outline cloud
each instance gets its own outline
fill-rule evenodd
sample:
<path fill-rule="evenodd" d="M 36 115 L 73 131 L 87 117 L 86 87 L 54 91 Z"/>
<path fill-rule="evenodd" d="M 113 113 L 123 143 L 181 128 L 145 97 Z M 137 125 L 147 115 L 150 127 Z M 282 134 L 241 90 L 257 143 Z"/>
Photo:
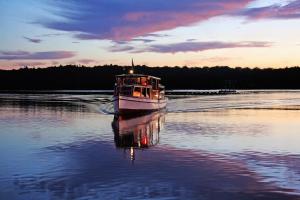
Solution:
<path fill-rule="evenodd" d="M 40 66 L 45 65 L 48 63 L 42 62 L 18 62 L 14 64 L 17 66 Z"/>
<path fill-rule="evenodd" d="M 77 38 L 85 40 L 90 39 L 130 40 L 140 36 L 146 36 L 155 32 L 172 29 L 183 26 L 188 26 L 208 19 L 217 16 L 229 14 L 245 8 L 247 4 L 254 0 L 184 0 L 172 0 L 172 2 L 164 0 L 133 0 L 129 1 L 119 0 L 110 1 L 98 0 L 78 0 L 76 1 L 54 1 L 51 6 L 57 8 L 50 10 L 53 14 L 63 19 L 62 20 L 44 19 L 37 22 L 48 28 L 63 31 L 68 31 L 74 33 Z"/>
<path fill-rule="evenodd" d="M 295 0 L 297 1 L 292 1 L 285 5 L 280 5 L 278 4 L 269 6 L 254 8 L 246 9 L 238 13 L 238 15 L 241 15 L 246 16 L 250 19 L 293 19 L 300 18 L 300 0 Z"/>
<path fill-rule="evenodd" d="M 135 47 L 127 45 L 125 46 L 115 45 L 109 48 L 110 53 L 111 52 L 121 52 L 128 51 L 126 52 L 131 51 L 135 49 Z"/>
<path fill-rule="evenodd" d="M 185 41 L 190 42 L 196 41 L 196 39 L 188 39 Z"/>
<path fill-rule="evenodd" d="M 23 56 L 28 55 L 31 53 L 24 51 L 0 51 L 0 55 L 9 56 Z"/>
<path fill-rule="evenodd" d="M 38 35 L 35 37 L 52 37 L 66 35 L 62 33 L 51 33 L 49 34 L 44 34 Z"/>
<path fill-rule="evenodd" d="M 167 37 L 171 35 L 166 34 L 151 33 L 150 33 L 148 34 L 142 35 L 145 37 Z"/>
<path fill-rule="evenodd" d="M 248 42 L 217 42 L 219 41 L 211 42 L 191 42 L 187 41 L 187 42 L 176 43 L 170 44 L 158 44 L 147 46 L 146 47 L 141 49 L 137 49 L 132 46 L 115 46 L 109 50 L 113 51 L 111 52 L 116 52 L 127 51 L 135 53 L 151 52 L 162 53 L 168 53 L 189 52 L 196 52 L 210 50 L 216 49 L 235 48 L 241 48 L 266 47 L 270 47 L 272 43 L 266 42 L 254 42 L 256 41 Z"/>
<path fill-rule="evenodd" d="M 84 64 L 88 64 L 91 63 L 96 61 L 92 59 L 91 59 L 81 59 L 77 61 Z"/>
<path fill-rule="evenodd" d="M 23 36 L 23 38 L 29 41 L 30 42 L 35 43 L 39 43 L 43 41 L 40 39 L 35 39 Z"/>
<path fill-rule="evenodd" d="M 178 43 L 166 45 L 152 45 L 145 49 L 141 50 L 141 52 L 150 52 L 167 53 L 188 52 L 196 52 L 209 50 L 216 49 L 235 48 L 248 47 L 269 47 L 270 45 L 269 43 L 263 42 L 239 42 L 235 43 L 217 42 L 181 42 L 183 43 Z"/>
<path fill-rule="evenodd" d="M 0 51 L 0 60 L 35 60 L 54 59 L 61 59 L 70 58 L 75 56 L 75 53 L 71 51 L 54 51 L 38 52 L 30 53 L 32 52 L 20 51 Z"/>
<path fill-rule="evenodd" d="M 133 44 L 130 42 L 137 42 L 150 43 L 156 41 L 152 39 L 142 38 L 134 38 L 136 39 L 132 39 L 131 41 L 112 41 L 116 44 L 120 45 L 124 45 Z"/>
<path fill-rule="evenodd" d="M 131 42 L 125 41 L 115 41 L 113 42 L 119 45 L 123 45 L 128 44 Z"/>
<path fill-rule="evenodd" d="M 156 40 L 148 39 L 132 39 L 132 41 L 136 41 L 146 43 L 154 42 Z"/>

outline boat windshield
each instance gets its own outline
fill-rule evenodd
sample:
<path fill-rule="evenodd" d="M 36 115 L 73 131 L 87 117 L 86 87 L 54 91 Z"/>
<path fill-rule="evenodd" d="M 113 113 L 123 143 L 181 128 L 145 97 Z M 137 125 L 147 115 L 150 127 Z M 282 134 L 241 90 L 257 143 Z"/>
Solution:
<path fill-rule="evenodd" d="M 121 95 L 130 96 L 132 95 L 132 87 L 130 86 L 124 86 L 120 88 L 120 93 Z"/>
<path fill-rule="evenodd" d="M 121 77 L 123 78 L 118 78 L 117 81 L 118 85 L 141 85 L 145 86 L 151 83 L 150 82 L 147 78 L 148 77 Z"/>
<path fill-rule="evenodd" d="M 125 78 L 123 82 L 124 84 L 129 85 L 138 84 L 138 78 Z"/>

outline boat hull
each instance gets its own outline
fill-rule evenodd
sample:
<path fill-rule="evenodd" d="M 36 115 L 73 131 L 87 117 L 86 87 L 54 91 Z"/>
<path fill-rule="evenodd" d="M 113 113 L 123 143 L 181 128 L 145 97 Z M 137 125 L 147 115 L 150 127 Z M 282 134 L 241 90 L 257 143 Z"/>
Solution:
<path fill-rule="evenodd" d="M 158 110 L 160 110 L 165 108 L 167 103 L 167 99 L 157 100 L 142 98 L 131 97 L 123 96 L 114 96 L 114 108 L 115 114 L 125 115 L 128 114 L 140 114 L 148 112 L 152 112 Z"/>

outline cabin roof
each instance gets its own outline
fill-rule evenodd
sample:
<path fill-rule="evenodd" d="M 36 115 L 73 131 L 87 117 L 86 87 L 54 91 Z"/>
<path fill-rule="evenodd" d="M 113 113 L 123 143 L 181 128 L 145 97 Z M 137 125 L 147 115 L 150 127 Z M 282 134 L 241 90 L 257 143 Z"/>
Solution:
<path fill-rule="evenodd" d="M 154 79 L 161 80 L 160 78 L 154 76 L 139 74 L 123 74 L 119 75 L 116 75 L 116 77 L 127 77 L 132 78 L 145 77 L 149 77 Z"/>

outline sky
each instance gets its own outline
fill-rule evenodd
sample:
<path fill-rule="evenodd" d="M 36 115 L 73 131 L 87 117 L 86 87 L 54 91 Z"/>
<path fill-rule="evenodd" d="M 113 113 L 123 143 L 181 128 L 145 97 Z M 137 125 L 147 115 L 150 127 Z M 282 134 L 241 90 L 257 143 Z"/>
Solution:
<path fill-rule="evenodd" d="M 15 69 L 23 66 L 40 67 L 69 64 L 86 65 L 90 66 L 107 64 L 130 65 L 133 57 L 135 64 L 153 66 L 207 66 L 256 67 L 262 68 L 271 67 L 277 68 L 300 65 L 300 0 L 141 0 L 78 0 L 74 1 L 44 0 L 0 0 L 0 69 Z"/>

